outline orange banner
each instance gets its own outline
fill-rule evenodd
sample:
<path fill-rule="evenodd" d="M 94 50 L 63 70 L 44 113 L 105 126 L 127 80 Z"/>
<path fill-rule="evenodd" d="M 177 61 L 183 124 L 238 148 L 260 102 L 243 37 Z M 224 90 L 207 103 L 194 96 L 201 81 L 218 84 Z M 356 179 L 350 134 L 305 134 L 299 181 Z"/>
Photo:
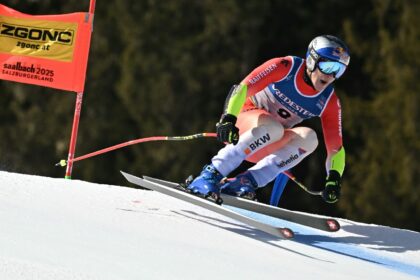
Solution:
<path fill-rule="evenodd" d="M 56 15 L 32 15 L 24 14 L 0 4 L 0 79 L 32 84 L 83 93 L 84 87 L 93 20 L 93 14 L 87 13 L 76 13 Z"/>

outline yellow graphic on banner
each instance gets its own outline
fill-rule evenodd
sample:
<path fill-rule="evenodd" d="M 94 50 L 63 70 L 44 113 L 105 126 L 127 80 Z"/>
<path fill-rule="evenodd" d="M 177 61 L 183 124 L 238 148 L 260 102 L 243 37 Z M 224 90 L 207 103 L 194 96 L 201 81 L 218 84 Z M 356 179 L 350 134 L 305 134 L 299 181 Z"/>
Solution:
<path fill-rule="evenodd" d="M 72 62 L 73 56 L 75 45 L 75 39 L 78 23 L 39 20 L 19 19 L 0 15 L 0 52 L 16 55 L 30 56 L 40 58 L 50 59 L 65 62 Z"/>

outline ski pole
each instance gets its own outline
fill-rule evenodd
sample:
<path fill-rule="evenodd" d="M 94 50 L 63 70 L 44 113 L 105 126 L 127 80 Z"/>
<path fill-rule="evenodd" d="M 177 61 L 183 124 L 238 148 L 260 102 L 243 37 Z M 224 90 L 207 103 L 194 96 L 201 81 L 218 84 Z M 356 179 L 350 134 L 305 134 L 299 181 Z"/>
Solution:
<path fill-rule="evenodd" d="M 308 193 L 312 195 L 317 195 L 321 196 L 322 195 L 322 191 L 313 191 L 307 188 L 303 183 L 298 180 L 297 179 L 293 174 L 288 171 L 282 172 L 287 176 L 298 186 Z"/>
<path fill-rule="evenodd" d="M 202 132 L 204 133 L 199 133 L 191 135 L 185 136 L 155 136 L 137 139 L 128 141 L 93 152 L 72 159 L 71 162 L 75 162 L 99 155 L 105 153 L 128 146 L 137 144 L 142 143 L 156 141 L 180 141 L 191 140 L 199 138 L 208 137 L 217 137 L 217 133 Z M 302 183 L 291 173 L 289 171 L 285 171 L 284 174 L 294 182 L 301 188 L 308 193 L 312 195 L 321 195 L 323 191 L 311 191 Z M 65 167 L 69 161 L 63 159 L 59 162 L 54 165 L 59 166 Z"/>
<path fill-rule="evenodd" d="M 118 149 L 131 145 L 147 142 L 156 141 L 180 141 L 189 140 L 206 137 L 217 137 L 217 133 L 211 133 L 206 132 L 185 136 L 156 136 L 144 138 L 140 138 L 135 140 L 132 140 L 122 143 L 106 148 L 78 157 L 72 159 L 71 162 L 74 162 L 89 158 L 101 154 Z M 59 162 L 54 165 L 56 166 L 60 166 L 64 167 L 69 162 L 63 159 Z"/>

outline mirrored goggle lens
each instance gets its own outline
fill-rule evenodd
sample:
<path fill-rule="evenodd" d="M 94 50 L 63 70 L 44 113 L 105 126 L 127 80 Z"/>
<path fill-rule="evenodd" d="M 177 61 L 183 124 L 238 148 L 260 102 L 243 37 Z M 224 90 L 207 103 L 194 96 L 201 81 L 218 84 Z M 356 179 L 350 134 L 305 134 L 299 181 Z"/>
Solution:
<path fill-rule="evenodd" d="M 346 66 L 343 64 L 338 62 L 332 61 L 320 61 L 322 62 L 318 62 L 318 67 L 321 72 L 328 75 L 333 74 L 336 79 L 337 79 L 342 76 L 342 75 L 346 69 Z"/>

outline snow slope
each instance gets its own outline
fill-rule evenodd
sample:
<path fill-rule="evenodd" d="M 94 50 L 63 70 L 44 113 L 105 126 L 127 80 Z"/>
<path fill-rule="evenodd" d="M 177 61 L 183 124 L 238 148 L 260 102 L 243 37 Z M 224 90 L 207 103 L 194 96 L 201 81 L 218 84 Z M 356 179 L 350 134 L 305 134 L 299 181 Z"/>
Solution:
<path fill-rule="evenodd" d="M 44 279 L 49 280 L 102 279 L 276 279 L 420 279 L 420 233 L 376 225 L 363 224 L 347 220 L 340 220 L 343 229 L 335 233 L 327 233 L 253 213 L 237 210 L 267 223 L 287 225 L 297 233 L 294 240 L 280 240 L 246 225 L 206 210 L 158 193 L 119 186 L 101 185 L 75 180 L 58 179 L 11 173 L 0 171 L 0 280 Z"/>

